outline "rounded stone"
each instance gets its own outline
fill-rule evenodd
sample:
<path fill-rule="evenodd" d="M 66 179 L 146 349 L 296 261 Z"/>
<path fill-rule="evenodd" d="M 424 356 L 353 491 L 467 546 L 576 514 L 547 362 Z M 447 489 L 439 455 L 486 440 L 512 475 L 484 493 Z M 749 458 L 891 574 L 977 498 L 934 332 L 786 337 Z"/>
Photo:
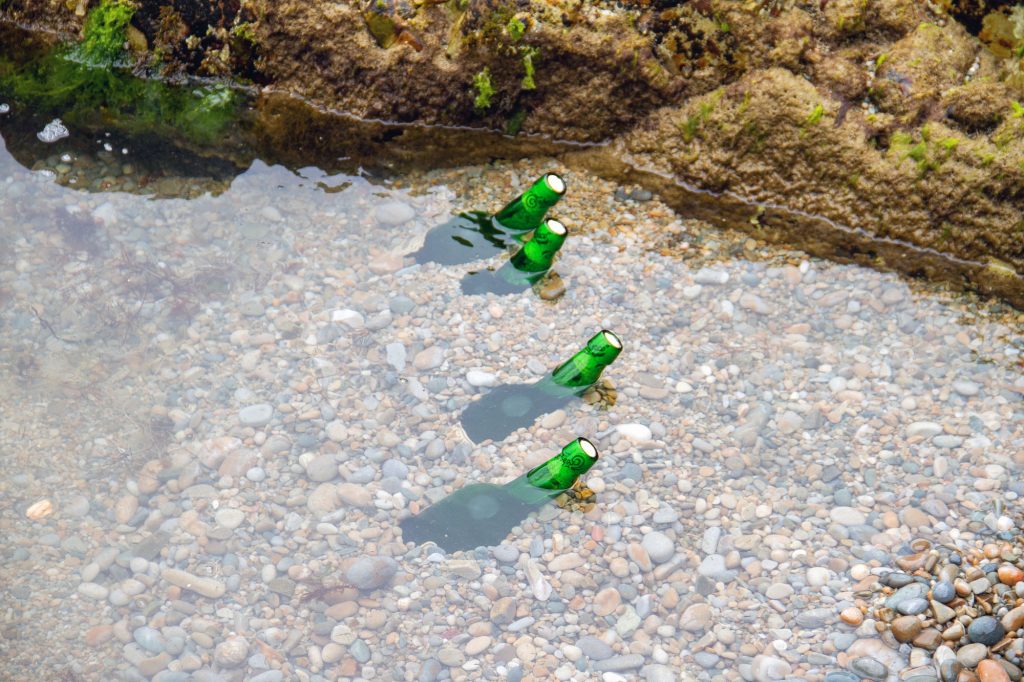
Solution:
<path fill-rule="evenodd" d="M 214 661 L 225 668 L 236 668 L 243 664 L 247 659 L 249 648 L 248 642 L 245 638 L 238 636 L 232 636 L 217 645 L 214 654 Z"/>
<path fill-rule="evenodd" d="M 513 545 L 504 543 L 493 548 L 492 553 L 499 562 L 506 564 L 511 564 L 518 560 L 520 553 L 519 549 Z"/>
<path fill-rule="evenodd" d="M 218 525 L 228 529 L 233 530 L 239 527 L 243 523 L 245 516 L 241 510 L 230 508 L 226 508 L 218 511 L 215 515 L 215 520 Z"/>
<path fill-rule="evenodd" d="M 974 669 L 978 664 L 982 660 L 988 655 L 988 647 L 981 643 L 974 643 L 961 647 L 956 653 L 956 660 L 967 669 Z"/>
<path fill-rule="evenodd" d="M 673 557 L 675 553 L 675 546 L 672 540 L 666 535 L 659 531 L 653 531 L 645 535 L 641 543 L 642 547 L 646 550 L 652 561 L 659 564 L 667 561 Z"/>
<path fill-rule="evenodd" d="M 152 627 L 144 626 L 134 629 L 133 638 L 138 645 L 147 651 L 153 654 L 160 654 L 165 650 L 166 646 L 164 639 L 160 632 Z"/>
<path fill-rule="evenodd" d="M 785 583 L 776 583 L 769 586 L 765 594 L 770 599 L 786 599 L 794 593 L 794 589 L 789 585 Z"/>
<path fill-rule="evenodd" d="M 829 572 L 827 568 L 815 566 L 808 569 L 806 576 L 807 584 L 812 587 L 820 587 L 826 585 L 829 579 Z"/>
<path fill-rule="evenodd" d="M 394 200 L 390 200 L 382 203 L 377 206 L 375 210 L 376 217 L 379 224 L 387 226 L 396 226 L 401 225 L 413 219 L 415 215 L 414 209 L 409 205 L 403 202 Z"/>
<path fill-rule="evenodd" d="M 361 590 L 372 590 L 387 584 L 397 573 L 398 563 L 390 557 L 362 557 L 352 564 L 346 572 L 346 578 L 349 583 Z"/>
<path fill-rule="evenodd" d="M 338 467 L 333 455 L 327 454 L 321 454 L 309 460 L 306 466 L 306 471 L 308 478 L 312 481 L 320 483 L 329 481 L 338 476 Z"/>
<path fill-rule="evenodd" d="M 239 420 L 242 425 L 256 428 L 264 426 L 271 421 L 273 414 L 273 407 L 268 404 L 257 404 L 244 407 L 239 412 Z"/>
<path fill-rule="evenodd" d="M 922 613 L 927 610 L 928 606 L 927 600 L 920 598 L 912 598 L 901 602 L 896 606 L 896 610 L 903 615 L 916 615 Z"/>
<path fill-rule="evenodd" d="M 946 581 L 938 581 L 932 588 L 932 598 L 936 601 L 944 604 L 949 602 L 956 598 L 956 593 L 953 583 Z"/>
<path fill-rule="evenodd" d="M 863 656 L 853 660 L 850 664 L 850 669 L 854 672 L 868 679 L 878 681 L 885 680 L 888 674 L 888 670 L 885 664 L 871 657 Z"/>
<path fill-rule="evenodd" d="M 902 616 L 892 621 L 891 626 L 891 632 L 898 642 L 910 642 L 922 631 L 922 622 L 917 616 Z"/>
<path fill-rule="evenodd" d="M 968 637 L 972 642 L 982 644 L 987 646 L 991 646 L 997 643 L 1004 637 L 1006 633 L 1005 629 L 998 620 L 991 616 L 982 616 L 972 621 L 967 630 Z"/>

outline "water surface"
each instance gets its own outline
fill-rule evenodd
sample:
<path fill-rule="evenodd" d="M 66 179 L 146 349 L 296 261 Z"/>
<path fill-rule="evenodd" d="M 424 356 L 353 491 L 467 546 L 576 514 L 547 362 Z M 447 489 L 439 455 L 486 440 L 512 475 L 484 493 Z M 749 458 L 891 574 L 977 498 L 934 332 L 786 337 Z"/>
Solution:
<path fill-rule="evenodd" d="M 0 486 L 4 675 L 9 679 L 444 679 L 594 679 L 602 672 L 661 680 L 685 670 L 702 679 L 781 661 L 795 678 L 822 679 L 854 634 L 834 616 L 857 597 L 849 571 L 860 562 L 880 572 L 919 535 L 955 545 L 996 536 L 1002 504 L 1019 515 L 1024 379 L 1020 314 L 862 268 L 838 265 L 767 247 L 677 216 L 661 203 L 616 200 L 615 186 L 551 159 L 379 176 L 257 161 L 244 165 L 212 160 L 109 131 L 79 130 L 50 146 L 30 141 L 35 127 L 0 121 L 4 143 L 33 154 L 0 153 Z M 463 209 L 496 210 L 547 169 L 565 174 L 569 194 L 554 212 L 571 231 L 556 267 L 568 287 L 563 298 L 463 296 L 459 280 L 479 266 L 416 265 L 410 257 L 429 228 Z M 521 524 L 500 547 L 450 555 L 403 542 L 397 521 L 469 483 L 510 481 L 580 434 L 594 440 L 603 457 L 586 478 L 598 496 L 591 512 L 547 508 Z M 605 373 L 618 394 L 611 409 L 574 401 L 493 445 L 474 447 L 459 431 L 461 409 L 493 386 L 536 381 L 603 326 L 617 331 L 627 350 Z"/>

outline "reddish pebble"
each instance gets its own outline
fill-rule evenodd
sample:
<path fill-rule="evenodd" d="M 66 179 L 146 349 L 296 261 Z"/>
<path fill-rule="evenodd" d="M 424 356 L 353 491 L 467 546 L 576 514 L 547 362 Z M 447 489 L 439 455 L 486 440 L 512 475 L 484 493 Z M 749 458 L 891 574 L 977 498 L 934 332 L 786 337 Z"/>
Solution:
<path fill-rule="evenodd" d="M 604 539 L 605 533 L 603 527 L 594 525 L 591 531 L 591 536 L 594 540 L 599 542 Z"/>
<path fill-rule="evenodd" d="M 1014 565 L 1006 564 L 998 568 L 997 574 L 1000 581 L 1004 584 L 1011 586 L 1013 586 L 1024 579 L 1024 571 Z"/>
<path fill-rule="evenodd" d="M 1008 674 L 1001 664 L 991 659 L 987 659 L 980 662 L 976 669 L 977 674 L 981 682 L 1010 682 L 1010 678 Z"/>
<path fill-rule="evenodd" d="M 863 620 L 863 615 L 860 610 L 854 607 L 849 607 L 840 612 L 840 618 L 846 623 L 853 626 L 857 626 L 861 624 Z"/>
<path fill-rule="evenodd" d="M 85 632 L 84 639 L 87 646 L 95 648 L 100 646 L 111 639 L 113 636 L 113 625 L 98 625 L 89 629 Z"/>

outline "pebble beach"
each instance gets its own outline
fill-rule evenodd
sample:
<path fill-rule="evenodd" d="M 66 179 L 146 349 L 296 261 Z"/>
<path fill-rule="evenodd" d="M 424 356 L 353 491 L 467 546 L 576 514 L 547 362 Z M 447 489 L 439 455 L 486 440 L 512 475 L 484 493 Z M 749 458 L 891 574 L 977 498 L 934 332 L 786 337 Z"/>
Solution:
<path fill-rule="evenodd" d="M 163 177 L 159 198 L 126 192 L 78 191 L 18 164 L 0 153 L 0 447 L 5 469 L 0 481 L 0 655 L 3 679 L 211 681 L 458 680 L 928 682 L 1020 680 L 1024 654 L 1024 545 L 1020 538 L 1024 457 L 1024 315 L 1005 305 L 869 269 L 815 259 L 686 219 L 640 189 L 618 186 L 548 159 L 416 173 L 386 181 L 256 164 L 224 187 Z M 458 283 L 473 266 L 414 265 L 408 257 L 429 228 L 462 209 L 499 209 L 546 170 L 562 173 L 569 192 L 552 212 L 570 231 L 545 295 L 463 296 Z M 545 507 L 497 546 L 452 554 L 403 542 L 397 522 L 471 482 L 507 483 L 578 436 L 590 438 L 602 455 L 585 480 L 596 494 L 590 510 Z M 461 408 L 496 385 L 539 379 L 604 327 L 624 340 L 624 352 L 604 375 L 617 393 L 613 406 L 577 402 L 496 443 L 471 445 L 457 424 Z M 145 169 L 83 162 L 81 186 L 97 187 L 87 167 L 135 175 Z M 110 178 L 113 187 L 151 186 L 141 178 Z"/>

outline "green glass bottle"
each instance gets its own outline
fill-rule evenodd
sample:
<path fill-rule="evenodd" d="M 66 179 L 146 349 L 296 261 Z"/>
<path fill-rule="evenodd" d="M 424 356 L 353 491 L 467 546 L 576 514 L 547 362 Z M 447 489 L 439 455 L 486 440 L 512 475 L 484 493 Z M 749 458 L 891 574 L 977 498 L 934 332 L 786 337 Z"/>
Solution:
<path fill-rule="evenodd" d="M 597 448 L 586 438 L 577 438 L 564 447 L 559 454 L 505 485 L 475 484 L 462 488 L 415 516 L 409 517 L 400 522 L 404 542 L 433 542 L 447 552 L 472 549 L 481 546 L 493 546 L 505 539 L 510 531 L 533 511 L 569 488 L 596 463 L 598 456 Z"/>
<path fill-rule="evenodd" d="M 500 441 L 517 429 L 531 424 L 541 415 L 558 409 L 582 394 L 599 379 L 603 370 L 617 358 L 623 348 L 621 342 L 615 334 L 607 330 L 602 330 L 588 341 L 585 347 L 543 379 L 531 384 L 516 384 L 499 386 L 465 408 L 460 416 L 460 422 L 467 436 L 476 443 L 489 439 Z"/>
<path fill-rule="evenodd" d="M 561 222 L 548 218 L 534 232 L 531 238 L 500 267 L 496 271 L 490 270 L 468 273 L 461 282 L 462 292 L 468 295 L 491 293 L 502 295 L 519 293 L 528 289 L 545 276 L 552 266 L 554 259 L 566 238 L 567 230 Z"/>
<path fill-rule="evenodd" d="M 534 182 L 529 189 L 507 205 L 492 217 L 495 221 L 507 232 L 521 235 L 540 226 L 546 214 L 563 196 L 566 188 L 561 176 L 549 172 Z"/>
<path fill-rule="evenodd" d="M 532 184 L 530 188 L 494 215 L 478 211 L 465 212 L 434 228 L 427 234 L 423 246 L 412 255 L 418 263 L 460 264 L 490 257 L 503 251 L 540 226 L 547 211 L 559 201 L 565 192 L 566 186 L 561 177 L 553 173 L 547 173 Z"/>

